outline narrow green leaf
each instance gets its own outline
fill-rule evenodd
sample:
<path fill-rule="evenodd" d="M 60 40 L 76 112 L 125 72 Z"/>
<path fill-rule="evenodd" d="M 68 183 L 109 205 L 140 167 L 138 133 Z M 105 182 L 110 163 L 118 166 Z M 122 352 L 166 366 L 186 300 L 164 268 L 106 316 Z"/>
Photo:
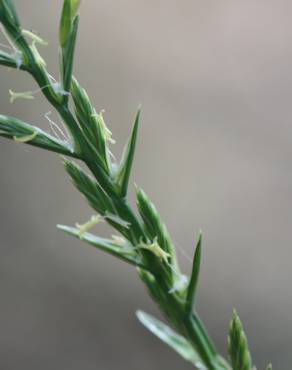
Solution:
<path fill-rule="evenodd" d="M 131 136 L 123 152 L 122 157 L 117 173 L 116 178 L 116 182 L 120 190 L 121 197 L 125 197 L 127 193 L 129 180 L 130 175 L 134 157 L 138 131 L 141 110 L 139 109 L 137 113 L 136 117 Z"/>
<path fill-rule="evenodd" d="M 243 326 L 239 317 L 234 310 L 232 317 L 230 325 L 228 341 L 228 346 L 229 354 L 233 370 L 252 370 L 252 364 L 251 357 L 246 336 L 244 332 Z"/>
<path fill-rule="evenodd" d="M 196 293 L 196 289 L 197 287 L 200 269 L 201 259 L 201 250 L 202 238 L 202 234 L 200 233 L 199 239 L 197 243 L 193 260 L 192 271 L 190 280 L 187 293 L 186 306 L 186 311 L 189 315 L 191 313 L 193 306 Z"/>
<path fill-rule="evenodd" d="M 80 229 L 63 225 L 57 225 L 57 227 L 67 233 L 88 243 L 96 248 L 115 256 L 116 257 L 133 265 L 136 267 L 139 267 L 146 270 L 146 266 L 143 263 L 141 258 L 136 252 L 133 246 L 121 246 L 113 242 L 113 240 L 98 237 L 87 232 L 80 237 Z"/>
<path fill-rule="evenodd" d="M 19 142 L 23 142 L 33 146 L 39 147 L 43 149 L 51 151 L 68 156 L 78 158 L 78 155 L 69 146 L 38 128 L 31 125 L 13 117 L 5 116 L 0 114 L 0 136 L 10 139 L 13 139 Z"/>
<path fill-rule="evenodd" d="M 161 340 L 168 345 L 179 354 L 186 360 L 190 362 L 194 365 L 201 370 L 207 370 L 200 358 L 198 354 L 184 337 L 178 334 L 166 325 L 160 321 L 148 314 L 142 311 L 138 311 L 137 316 L 140 322 L 151 332 L 155 335 Z"/>

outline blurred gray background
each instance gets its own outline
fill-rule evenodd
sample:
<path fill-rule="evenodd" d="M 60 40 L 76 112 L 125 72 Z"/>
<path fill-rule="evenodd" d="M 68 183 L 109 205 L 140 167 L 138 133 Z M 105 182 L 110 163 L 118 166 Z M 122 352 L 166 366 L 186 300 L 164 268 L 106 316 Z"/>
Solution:
<path fill-rule="evenodd" d="M 292 206 L 292 103 L 292 46 L 291 1 L 279 0 L 216 1 L 208 0 L 155 0 L 141 1 L 83 0 L 75 73 L 90 94 L 97 110 L 106 109 L 105 117 L 117 141 L 114 151 L 118 156 L 129 133 L 138 103 L 143 105 L 142 123 L 135 165 L 132 179 L 144 188 L 156 203 L 178 246 L 181 263 L 187 273 L 190 269 L 190 262 L 183 254 L 191 256 L 199 229 L 204 232 L 204 256 L 198 299 L 199 311 L 220 350 L 225 354 L 228 323 L 233 307 L 237 308 L 246 327 L 255 364 L 262 370 L 268 361 L 272 361 L 276 369 L 291 370 L 292 303 L 291 280 L 292 237 L 291 232 Z M 72 224 L 90 218 L 91 211 L 66 177 L 58 156 L 1 139 L 0 150 L 1 223 L 0 274 L 0 370 L 39 370 L 188 369 L 192 368 L 145 330 L 135 319 L 135 309 L 140 308 L 158 315 L 134 269 L 63 234 L 54 227 L 56 223 Z M 57 31 L 61 2 L 56 0 L 17 0 L 16 4 L 25 28 L 36 30 L 51 43 L 43 52 L 53 74 L 57 76 Z M 44 114 L 51 109 L 39 93 L 35 101 L 18 101 L 10 106 L 8 88 L 18 91 L 34 89 L 35 85 L 30 78 L 22 73 L 1 68 L 0 112 L 20 117 L 48 130 Z M 109 232 L 101 225 L 96 231 L 106 236 Z"/>

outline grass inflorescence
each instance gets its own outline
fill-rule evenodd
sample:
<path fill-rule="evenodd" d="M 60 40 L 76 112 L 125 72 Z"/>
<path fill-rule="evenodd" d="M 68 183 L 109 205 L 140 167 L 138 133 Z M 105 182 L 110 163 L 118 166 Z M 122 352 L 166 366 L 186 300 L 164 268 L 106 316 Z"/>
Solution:
<path fill-rule="evenodd" d="M 179 269 L 175 248 L 167 229 L 154 205 L 143 190 L 136 187 L 138 215 L 132 208 L 128 201 L 127 196 L 138 133 L 140 118 L 140 110 L 138 110 L 130 137 L 125 147 L 120 161 L 116 162 L 111 153 L 110 146 L 113 142 L 112 135 L 104 119 L 102 112 L 97 112 L 85 90 L 73 75 L 74 54 L 79 22 L 79 0 L 64 0 L 59 30 L 59 53 L 60 81 L 51 76 L 39 49 L 47 46 L 47 42 L 31 32 L 23 29 L 12 0 L 0 0 L 0 20 L 3 31 L 11 48 L 10 52 L 0 50 L 0 65 L 28 72 L 36 82 L 49 103 L 58 113 L 68 133 L 63 139 L 58 133 L 61 129 L 52 127 L 54 134 L 50 135 L 35 126 L 13 117 L 0 115 L 0 136 L 57 153 L 63 156 L 64 166 L 73 183 L 95 212 L 89 221 L 73 226 L 58 225 L 59 229 L 77 238 L 134 266 L 153 299 L 158 305 L 172 328 L 142 311 L 137 312 L 138 319 L 153 333 L 198 369 L 203 370 L 252 370 L 252 362 L 245 334 L 240 320 L 235 312 L 232 317 L 228 342 L 230 363 L 220 356 L 199 317 L 195 308 L 196 290 L 198 282 L 202 250 L 202 235 L 200 235 L 194 254 L 191 276 L 187 278 Z M 117 233 L 111 238 L 101 238 L 91 233 L 91 227 L 100 222 L 107 222 Z M 11 103 L 16 99 L 33 99 L 34 92 L 11 92 Z M 81 160 L 85 166 L 81 168 L 73 159 Z M 266 369 L 271 370 L 271 364 Z"/>

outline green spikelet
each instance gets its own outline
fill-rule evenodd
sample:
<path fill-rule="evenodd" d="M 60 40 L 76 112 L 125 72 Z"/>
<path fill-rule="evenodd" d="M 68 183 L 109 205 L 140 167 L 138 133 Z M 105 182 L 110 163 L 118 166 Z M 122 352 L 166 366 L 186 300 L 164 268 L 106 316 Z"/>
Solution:
<path fill-rule="evenodd" d="M 2 136 L 6 138 L 13 139 L 18 142 L 26 143 L 40 148 L 58 153 L 72 157 L 78 158 L 78 154 L 70 147 L 59 140 L 48 134 L 42 130 L 34 126 L 24 122 L 16 118 L 4 115 L 0 115 L 0 137 Z"/>
<path fill-rule="evenodd" d="M 60 44 L 62 48 L 65 47 L 68 40 L 72 31 L 72 29 L 73 23 L 78 13 L 80 2 L 79 0 L 64 0 L 63 5 L 62 13 L 60 23 L 59 32 L 59 36 Z"/>
<path fill-rule="evenodd" d="M 61 17 L 59 31 L 59 40 L 60 46 L 59 55 L 60 73 L 63 87 L 64 91 L 68 93 L 67 95 L 64 95 L 64 100 L 67 105 L 68 101 L 71 86 L 72 72 L 73 68 L 75 47 L 78 28 L 79 19 L 78 12 L 80 4 L 80 0 L 64 0 L 63 4 L 63 8 Z"/>
<path fill-rule="evenodd" d="M 74 78 L 72 78 L 72 90 L 71 90 L 75 108 L 75 113 L 78 120 L 81 128 L 88 142 L 92 147 L 97 149 L 97 152 L 99 156 L 99 163 L 104 169 L 108 174 L 109 171 L 109 153 L 107 144 L 109 136 L 109 131 L 106 126 L 103 119 L 102 113 L 97 114 L 91 102 L 85 89 L 81 87 L 77 80 Z"/>
<path fill-rule="evenodd" d="M 107 212 L 114 212 L 114 210 L 111 199 L 107 195 L 96 181 L 84 172 L 78 165 L 71 161 L 65 159 L 64 165 L 67 172 L 70 176 L 73 182 L 76 187 L 85 197 L 94 210 L 96 210 L 99 214 L 103 215 Z"/>
<path fill-rule="evenodd" d="M 137 204 L 139 212 L 143 220 L 145 230 L 149 239 L 154 240 L 156 237 L 160 247 L 165 251 L 170 254 L 171 261 L 173 266 L 178 270 L 176 258 L 175 251 L 174 247 L 167 229 L 165 225 L 162 221 L 159 214 L 154 205 L 143 190 L 137 187 L 136 190 Z"/>
<path fill-rule="evenodd" d="M 248 344 L 246 336 L 244 332 L 242 323 L 236 311 L 234 311 L 231 320 L 228 341 L 228 346 L 229 354 L 233 370 L 251 370 L 252 368 L 251 356 L 249 351 Z"/>

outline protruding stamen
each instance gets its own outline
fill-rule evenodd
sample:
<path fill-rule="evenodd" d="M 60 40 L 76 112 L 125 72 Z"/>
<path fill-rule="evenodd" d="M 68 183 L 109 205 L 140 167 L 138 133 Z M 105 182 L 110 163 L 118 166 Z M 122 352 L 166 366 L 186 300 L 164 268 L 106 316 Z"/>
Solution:
<path fill-rule="evenodd" d="M 76 223 L 76 227 L 79 229 L 78 236 L 81 240 L 83 238 L 84 234 L 97 224 L 103 221 L 103 219 L 101 215 L 97 214 L 91 217 L 89 221 L 83 224 L 80 224 Z"/>
<path fill-rule="evenodd" d="M 34 99 L 34 95 L 33 97 L 34 92 L 30 91 L 22 92 L 15 92 L 11 90 L 9 90 L 10 98 L 10 103 L 15 103 L 13 102 L 17 99 L 25 99 L 30 100 Z"/>
<path fill-rule="evenodd" d="M 141 248 L 147 250 L 151 252 L 162 261 L 168 264 L 168 258 L 172 257 L 171 256 L 171 255 L 162 249 L 158 243 L 158 240 L 156 236 L 152 243 L 148 244 L 143 242 L 139 244 L 139 248 Z"/>
<path fill-rule="evenodd" d="M 29 37 L 33 42 L 41 45 L 46 46 L 48 45 L 48 42 L 42 39 L 42 38 L 31 31 L 27 30 L 22 30 L 22 34 L 25 36 Z"/>
<path fill-rule="evenodd" d="M 16 142 L 25 143 L 29 142 L 35 139 L 38 134 L 37 131 L 35 131 L 31 134 L 22 136 L 14 136 L 13 138 Z"/>

